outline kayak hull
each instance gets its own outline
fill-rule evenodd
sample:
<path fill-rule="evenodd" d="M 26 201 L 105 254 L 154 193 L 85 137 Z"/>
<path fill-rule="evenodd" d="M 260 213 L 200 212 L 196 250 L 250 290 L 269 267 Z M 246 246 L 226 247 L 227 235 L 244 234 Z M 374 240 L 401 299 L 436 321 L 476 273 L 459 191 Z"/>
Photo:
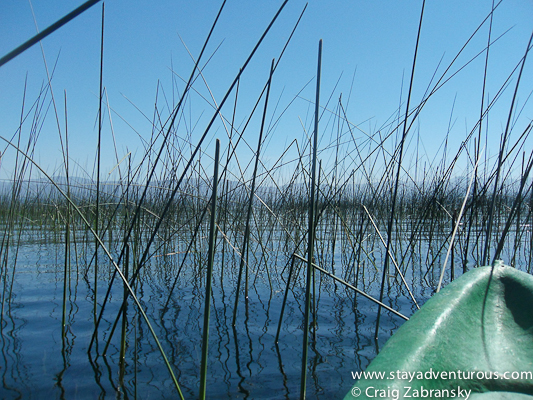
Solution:
<path fill-rule="evenodd" d="M 436 398 L 466 398 L 488 400 L 512 398 L 533 400 L 533 276 L 500 264 L 493 267 L 482 267 L 473 269 L 454 281 L 430 299 L 391 337 L 382 350 L 365 371 L 367 378 L 360 379 L 346 396 L 344 400 L 386 398 L 393 399 L 413 397 Z"/>

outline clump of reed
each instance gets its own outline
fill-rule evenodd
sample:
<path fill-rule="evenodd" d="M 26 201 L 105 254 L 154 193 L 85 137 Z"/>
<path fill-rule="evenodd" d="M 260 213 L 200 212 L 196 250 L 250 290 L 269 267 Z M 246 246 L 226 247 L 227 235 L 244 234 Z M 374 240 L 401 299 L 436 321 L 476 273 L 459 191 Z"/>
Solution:
<path fill-rule="evenodd" d="M 192 284 L 195 294 L 189 305 L 204 309 L 202 351 L 196 363 L 200 370 L 200 382 L 187 384 L 186 393 L 204 398 L 208 389 L 210 311 L 218 300 L 214 292 L 229 291 L 234 299 L 231 314 L 233 335 L 237 341 L 236 325 L 248 319 L 251 290 L 265 284 L 271 294 L 282 291 L 284 298 L 277 328 L 276 345 L 285 338 L 280 335 L 288 294 L 302 300 L 303 339 L 300 396 L 306 397 L 309 342 L 316 346 L 322 309 L 318 305 L 322 291 L 353 301 L 354 313 L 360 295 L 378 303 L 375 337 L 379 338 L 381 307 L 404 319 L 385 296 L 391 290 L 419 307 L 411 288 L 419 285 L 435 290 L 447 250 L 451 250 L 451 263 L 445 275 L 447 281 L 475 266 L 491 263 L 500 256 L 530 272 L 533 237 L 531 233 L 533 200 L 529 175 L 533 160 L 524 150 L 533 125 L 524 126 L 517 136 L 510 133 L 520 129 L 512 124 L 516 93 L 521 82 L 519 74 L 496 161 L 481 158 L 482 124 L 493 104 L 481 104 L 481 116 L 451 158 L 446 150 L 440 159 L 422 165 L 405 163 L 406 142 L 427 101 L 447 82 L 450 65 L 417 105 L 411 97 L 418 53 L 415 49 L 408 99 L 399 121 L 371 134 L 349 120 L 341 94 L 335 107 L 324 107 L 320 99 L 321 49 L 319 55 L 312 128 L 303 127 L 303 140 L 294 139 L 279 158 L 268 164 L 261 159 L 278 111 L 271 111 L 269 92 L 276 83 L 275 73 L 300 19 L 270 69 L 256 103 L 242 127 L 235 124 L 242 75 L 287 2 L 283 2 L 218 104 L 212 100 L 213 113 L 199 138 L 190 130 L 180 139 L 182 112 L 201 75 L 204 52 L 224 6 L 224 1 L 178 99 L 165 118 L 156 101 L 152 134 L 140 163 L 132 164 L 130 153 L 116 163 L 119 180 L 103 181 L 99 160 L 93 177 L 85 171 L 73 171 L 69 163 L 67 109 L 65 96 L 64 125 L 57 124 L 64 156 L 61 174 L 52 178 L 31 158 L 38 141 L 43 107 L 54 99 L 50 79 L 30 111 L 23 107 L 20 128 L 6 143 L 5 151 L 15 151 L 14 177 L 0 194 L 0 214 L 2 218 L 1 270 L 2 328 L 6 327 L 17 273 L 17 252 L 24 240 L 43 240 L 63 256 L 63 293 L 61 333 L 66 371 L 69 341 L 68 308 L 72 306 L 73 275 L 82 275 L 93 296 L 92 314 L 94 330 L 87 348 L 90 360 L 107 359 L 118 354 L 119 373 L 109 372 L 116 392 L 136 398 L 139 357 L 138 334 L 147 327 L 179 397 L 184 398 L 180 376 L 180 360 L 167 357 L 167 349 L 173 349 L 175 336 L 166 331 L 167 318 L 185 303 L 182 293 Z M 142 301 L 143 286 L 156 286 L 165 305 L 158 309 Z M 216 155 L 210 154 L 206 143 L 217 136 L 211 131 L 218 120 L 227 136 L 217 141 Z M 104 75 L 101 67 L 98 150 L 104 125 Z M 247 135 L 258 139 L 249 159 L 244 159 L 238 150 L 249 145 Z M 322 129 L 331 131 L 331 141 L 318 143 L 319 121 L 327 121 Z M 468 172 L 456 173 L 458 161 L 467 156 Z M 261 120 L 259 132 L 250 132 L 249 124 L 255 117 Z M 23 133 L 32 112 L 32 122 L 26 144 Z M 522 72 L 531 43 L 519 65 Z M 223 106 L 234 102 L 229 117 Z M 326 166 L 321 157 L 332 157 L 334 161 Z M 102 68 L 104 24 L 102 7 Z M 127 379 L 134 379 L 134 394 Z M 423 33 L 421 11 L 419 37 Z M 75 178 L 77 172 L 91 178 Z"/>

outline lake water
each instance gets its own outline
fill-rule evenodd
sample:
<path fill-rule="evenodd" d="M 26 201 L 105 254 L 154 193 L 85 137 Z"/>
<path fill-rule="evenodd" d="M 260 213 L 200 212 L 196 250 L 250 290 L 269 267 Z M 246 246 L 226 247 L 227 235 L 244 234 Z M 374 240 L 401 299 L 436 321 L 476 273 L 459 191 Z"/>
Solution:
<path fill-rule="evenodd" d="M 94 328 L 93 307 L 95 288 L 91 246 L 78 244 L 76 261 L 73 244 L 66 302 L 66 335 L 62 337 L 64 278 L 64 244 L 56 237 L 41 232 L 23 235 L 14 263 L 15 248 L 10 248 L 9 263 L 2 264 L 3 290 L 2 338 L 0 358 L 0 399 L 152 399 L 177 398 L 176 390 L 152 336 L 130 299 L 127 311 L 125 369 L 121 380 L 119 360 L 120 322 L 105 357 L 102 353 L 123 298 L 122 282 L 115 282 L 99 328 L 97 346 L 87 353 Z M 285 251 L 272 249 L 268 260 L 260 258 L 261 248 L 257 245 L 250 250 L 250 286 L 248 300 L 241 291 L 235 328 L 232 324 L 239 260 L 226 246 L 223 265 L 220 238 L 215 259 L 211 308 L 207 381 L 207 399 L 299 399 L 305 298 L 305 266 L 301 263 L 294 264 L 297 277 L 291 280 L 278 345 L 275 341 L 291 258 Z M 382 311 L 378 341 L 373 340 L 378 306 L 316 271 L 316 341 L 311 330 L 308 364 L 307 399 L 342 399 L 354 383 L 350 372 L 364 370 L 388 339 L 405 321 L 385 310 Z M 205 268 L 206 251 L 204 246 L 187 258 L 172 295 L 169 295 L 185 253 L 154 258 L 142 269 L 135 291 L 154 328 L 186 399 L 198 398 L 199 389 L 206 273 Z M 437 269 L 424 277 L 427 269 L 426 256 L 413 256 L 405 277 L 420 306 L 433 294 L 445 253 L 437 258 Z M 369 243 L 367 250 L 380 270 L 375 269 L 368 257 L 361 257 L 357 286 L 373 296 L 380 297 L 382 246 Z M 385 303 L 406 316 L 411 316 L 416 308 L 398 277 L 391 271 L 386 288 Z M 99 260 L 97 295 L 99 313 L 112 273 L 109 263 L 102 254 Z M 334 256 L 336 275 L 354 283 L 354 260 L 337 250 Z M 331 271 L 331 255 L 317 250 L 317 261 Z M 456 260 L 456 276 L 461 274 L 460 262 Z M 163 309 L 170 296 L 169 307 Z"/>

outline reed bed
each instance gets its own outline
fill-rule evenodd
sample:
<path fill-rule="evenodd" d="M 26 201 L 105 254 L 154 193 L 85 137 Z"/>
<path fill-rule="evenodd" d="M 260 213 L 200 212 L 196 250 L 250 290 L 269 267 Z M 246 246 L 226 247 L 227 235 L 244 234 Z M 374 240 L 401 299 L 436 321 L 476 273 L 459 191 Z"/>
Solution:
<path fill-rule="evenodd" d="M 120 157 L 116 143 L 116 175 L 106 180 L 99 167 L 92 173 L 69 162 L 68 112 L 66 105 L 58 133 L 62 143 L 63 163 L 54 175 L 46 173 L 33 158 L 47 107 L 54 98 L 50 79 L 30 107 L 24 103 L 20 126 L 11 138 L 2 138 L 15 159 L 12 178 L 0 185 L 1 246 L 0 261 L 3 399 L 23 397 L 28 393 L 54 393 L 62 398 L 72 398 L 79 388 L 100 397 L 137 398 L 269 398 L 273 386 L 282 398 L 342 396 L 351 386 L 349 371 L 364 368 L 392 332 L 437 290 L 442 275 L 445 284 L 470 269 L 499 259 L 531 273 L 533 198 L 530 173 L 533 162 L 528 145 L 532 124 L 513 124 L 516 93 L 509 105 L 509 117 L 497 156 L 482 156 L 482 127 L 499 94 L 488 105 L 482 95 L 481 116 L 457 146 L 447 140 L 440 158 L 430 160 L 411 145 L 416 124 L 427 102 L 450 78 L 447 68 L 418 102 L 409 93 L 397 116 L 377 131 L 368 131 L 349 120 L 342 94 L 333 101 L 333 92 L 320 95 L 322 41 L 319 48 L 315 100 L 301 131 L 275 160 L 262 157 L 282 117 L 286 119 L 297 96 L 281 108 L 268 94 L 277 85 L 276 70 L 300 22 L 299 18 L 269 72 L 252 108 L 239 102 L 240 79 L 285 6 L 285 0 L 249 54 L 220 102 L 204 97 L 211 116 L 203 127 L 189 123 L 185 110 L 196 105 L 192 96 L 199 96 L 206 48 L 225 1 L 222 5 L 191 72 L 170 105 L 158 97 L 153 114 L 151 136 L 144 142 L 144 155 L 132 163 L 131 152 Z M 20 356 L 30 340 L 47 333 L 61 339 L 49 354 L 46 376 L 32 387 L 35 366 L 24 367 Z M 105 123 L 105 76 L 101 68 L 98 122 L 98 150 Z M 30 316 L 21 310 L 34 297 L 44 304 L 37 309 L 51 318 L 34 326 Z M 33 284 L 45 288 L 45 280 L 61 289 L 50 294 L 32 294 L 31 277 L 54 276 Z M 532 41 L 516 67 L 523 71 Z M 104 22 L 102 6 L 102 66 L 104 62 Z M 416 50 L 410 84 L 416 79 Z M 514 82 L 515 94 L 522 82 L 520 76 Z M 216 154 L 209 143 L 217 140 Z"/>

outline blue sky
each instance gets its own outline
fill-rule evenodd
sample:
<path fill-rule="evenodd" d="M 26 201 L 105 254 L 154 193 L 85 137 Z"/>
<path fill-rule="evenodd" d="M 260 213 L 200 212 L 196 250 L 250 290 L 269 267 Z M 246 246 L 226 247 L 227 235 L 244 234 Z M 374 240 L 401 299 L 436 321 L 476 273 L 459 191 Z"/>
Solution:
<path fill-rule="evenodd" d="M 310 1 L 301 22 L 274 75 L 267 121 L 279 121 L 268 133 L 262 158 L 267 165 L 272 165 L 295 138 L 303 149 L 306 133 L 312 131 L 312 121 L 318 41 L 323 38 L 321 106 L 329 106 L 320 123 L 320 155 L 325 167 L 333 165 L 333 153 L 325 150 L 337 134 L 331 112 L 336 110 L 341 93 L 349 120 L 360 128 L 355 138 L 368 153 L 370 146 L 367 137 L 389 134 L 387 124 L 398 117 L 398 107 L 404 112 L 422 1 L 362 0 L 331 1 Z M 184 44 L 196 58 L 222 1 L 145 1 L 106 0 L 105 4 L 104 79 L 114 136 L 113 141 L 109 113 L 104 112 L 102 170 L 105 176 L 124 155 L 132 151 L 134 162 L 140 162 L 152 133 L 151 120 L 158 92 L 158 108 L 164 120 L 183 87 L 194 65 Z M 49 70 L 56 64 L 52 83 L 61 129 L 64 136 L 66 91 L 71 166 L 77 175 L 93 176 L 96 149 L 100 50 L 101 2 L 42 41 Z M 485 58 L 484 53 L 452 79 L 430 99 L 409 134 L 405 165 L 414 164 L 418 144 L 418 162 L 435 168 L 442 156 L 442 145 L 449 131 L 448 152 L 452 157 L 479 118 Z M 33 158 L 52 175 L 62 175 L 62 156 L 56 119 L 48 94 L 43 103 L 48 112 L 40 114 L 38 128 L 33 131 L 30 122 L 35 114 L 30 108 L 47 80 L 41 48 L 37 45 L 0 68 L 0 136 L 11 139 L 19 126 L 26 78 L 25 112 L 29 115 L 22 128 L 22 143 L 26 142 L 33 132 L 39 133 Z M 491 9 L 492 0 L 434 0 L 426 3 L 411 106 L 419 104 L 434 74 L 439 77 Z M 203 72 L 215 100 L 220 101 L 255 44 L 282 2 L 271 0 L 236 1 L 228 0 L 203 60 L 214 54 Z M 490 48 L 486 98 L 492 99 L 523 56 L 533 28 L 533 0 L 504 0 L 494 14 L 492 39 L 509 31 Z M 240 84 L 236 118 L 237 126 L 245 121 L 268 77 L 271 60 L 277 58 L 305 5 L 304 1 L 290 0 L 244 73 Z M 35 34 L 36 30 L 29 1 L 0 1 L 0 56 L 5 54 Z M 212 101 L 206 85 L 199 78 L 193 87 L 198 91 L 187 101 L 185 117 L 178 129 L 178 136 L 198 140 L 214 110 L 202 96 Z M 489 158 L 498 153 L 499 139 L 505 127 L 517 75 L 515 71 L 508 87 L 491 111 L 485 128 L 489 139 L 487 153 Z M 510 142 L 517 138 L 533 117 L 532 103 L 526 101 L 533 87 L 533 60 L 527 60 L 516 107 L 523 110 L 514 126 Z M 31 0 L 38 27 L 43 29 L 78 6 L 83 1 Z M 446 75 L 450 76 L 486 46 L 489 25 L 485 23 Z M 228 139 L 221 123 L 216 123 L 202 148 L 208 155 L 213 154 L 213 138 L 221 139 L 223 149 L 227 148 Z M 244 136 L 250 146 L 256 147 L 261 112 L 257 112 Z M 10 177 L 13 172 L 14 151 L 9 150 L 1 157 L 0 178 Z M 354 144 L 344 127 L 342 152 L 352 154 Z M 240 162 L 245 165 L 251 160 L 251 153 L 243 144 L 239 151 Z M 231 120 L 234 94 L 222 110 L 225 117 Z M 386 150 L 392 151 L 398 142 L 398 134 L 385 143 Z M 466 153 L 457 174 L 464 173 L 468 161 Z M 355 168 L 354 156 L 346 168 Z M 532 151 L 529 141 L 523 150 Z M 296 156 L 290 151 L 286 159 Z"/>

